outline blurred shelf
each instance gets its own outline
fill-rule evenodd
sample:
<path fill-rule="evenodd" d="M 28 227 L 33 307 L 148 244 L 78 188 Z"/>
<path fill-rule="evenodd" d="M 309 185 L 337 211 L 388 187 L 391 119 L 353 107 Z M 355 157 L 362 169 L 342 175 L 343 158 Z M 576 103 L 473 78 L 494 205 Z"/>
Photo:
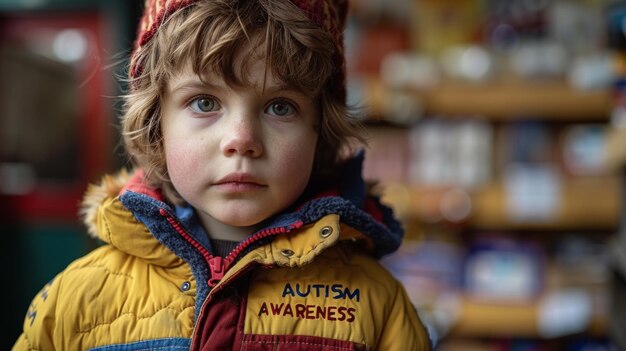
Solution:
<path fill-rule="evenodd" d="M 611 107 L 611 97 L 608 91 L 583 91 L 577 90 L 563 82 L 516 82 L 512 83 L 494 83 L 487 85 L 449 84 L 422 93 L 425 104 L 425 110 L 432 114 L 460 115 L 477 114 L 499 119 L 538 117 L 544 119 L 606 121 Z"/>
<path fill-rule="evenodd" d="M 607 163 L 616 169 L 618 169 L 626 166 L 626 128 L 613 128 L 609 129 L 607 145 Z"/>
<path fill-rule="evenodd" d="M 388 114 L 391 94 L 401 94 L 413 96 L 420 102 L 424 113 L 431 116 L 444 115 L 448 117 L 464 117 L 479 116 L 493 121 L 527 119 L 532 118 L 545 120 L 603 122 L 608 120 L 612 106 L 612 98 L 610 90 L 593 90 L 585 91 L 574 88 L 565 81 L 523 81 L 519 80 L 493 81 L 476 84 L 461 82 L 444 82 L 431 88 L 423 89 L 400 89 L 393 90 L 385 87 L 378 78 L 368 77 L 363 80 L 365 99 L 371 108 L 372 115 L 380 117 Z"/>
<path fill-rule="evenodd" d="M 561 184 L 560 198 L 552 216 L 542 220 L 529 218 L 517 219 L 510 213 L 505 186 L 500 182 L 493 182 L 473 191 L 451 186 L 411 186 L 399 184 L 393 184 L 384 187 L 383 201 L 389 203 L 401 216 L 432 223 L 441 219 L 440 214 L 444 201 L 450 201 L 450 192 L 460 189 L 462 193 L 467 193 L 471 209 L 468 217 L 459 222 L 463 225 L 479 229 L 525 230 L 614 230 L 618 227 L 621 208 L 620 196 L 621 184 L 618 176 L 572 177 Z"/>
<path fill-rule="evenodd" d="M 451 335 L 456 336 L 483 336 L 498 337 L 502 336 L 509 337 L 532 337 L 538 335 L 537 328 L 538 308 L 534 305 L 498 305 L 475 302 L 468 299 L 463 299 L 460 310 L 459 319 L 451 331 Z"/>
<path fill-rule="evenodd" d="M 540 338 L 542 334 L 539 328 L 539 320 L 542 306 L 538 303 L 518 304 L 505 304 L 485 303 L 465 298 L 461 302 L 458 321 L 450 331 L 449 337 L 489 337 Z M 608 317 L 594 311 L 586 332 L 592 335 L 602 336 L 607 334 L 608 327 Z"/>
<path fill-rule="evenodd" d="M 506 192 L 502 184 L 491 184 L 474 196 L 475 210 L 471 219 L 471 225 L 478 227 L 497 228 L 507 227 L 525 229 L 587 230 L 602 229 L 616 229 L 619 223 L 621 205 L 620 196 L 620 183 L 619 178 L 612 176 L 598 177 L 572 178 L 565 181 L 561 186 L 561 197 L 558 201 L 558 206 L 551 218 L 546 220 L 513 220 L 507 212 L 507 205 Z"/>

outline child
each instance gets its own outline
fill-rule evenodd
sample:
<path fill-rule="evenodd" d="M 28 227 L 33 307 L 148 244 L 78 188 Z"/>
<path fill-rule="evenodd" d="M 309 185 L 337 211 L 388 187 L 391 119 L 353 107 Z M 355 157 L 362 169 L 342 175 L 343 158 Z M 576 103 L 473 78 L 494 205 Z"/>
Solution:
<path fill-rule="evenodd" d="M 429 338 L 403 288 L 375 259 L 398 249 L 403 231 L 388 209 L 366 194 L 360 174 L 361 153 L 352 158 L 343 157 L 351 143 L 362 139 L 346 107 L 342 30 L 347 10 L 345 0 L 148 0 L 130 65 L 130 89 L 122 122 L 124 141 L 137 169 L 133 173 L 104 178 L 100 185 L 89 188 L 82 210 L 90 232 L 106 244 L 71 264 L 42 290 L 30 306 L 15 350 L 393 350 L 430 350 Z"/>

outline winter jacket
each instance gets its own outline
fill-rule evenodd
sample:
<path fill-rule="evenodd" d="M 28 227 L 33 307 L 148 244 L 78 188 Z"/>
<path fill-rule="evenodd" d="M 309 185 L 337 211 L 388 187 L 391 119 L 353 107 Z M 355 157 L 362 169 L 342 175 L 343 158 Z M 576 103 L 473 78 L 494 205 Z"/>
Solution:
<path fill-rule="evenodd" d="M 34 299 L 26 315 L 23 332 L 13 350 L 278 350 L 430 350 L 428 336 L 402 286 L 378 263 L 377 258 L 398 248 L 403 232 L 389 210 L 374 199 L 364 197 L 361 178 L 344 184 L 344 195 L 328 194 L 317 197 L 269 221 L 265 227 L 244 241 L 227 257 L 213 257 L 206 235 L 189 208 L 171 206 L 164 201 L 159 192 L 142 185 L 140 176 L 105 177 L 100 185 L 91 187 L 86 197 L 86 220 L 90 230 L 105 244 L 71 264 L 44 287 Z"/>

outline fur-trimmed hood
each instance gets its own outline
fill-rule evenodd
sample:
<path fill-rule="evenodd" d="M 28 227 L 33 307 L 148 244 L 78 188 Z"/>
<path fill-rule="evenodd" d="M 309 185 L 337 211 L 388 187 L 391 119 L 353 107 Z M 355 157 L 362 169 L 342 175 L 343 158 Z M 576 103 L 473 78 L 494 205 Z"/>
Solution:
<path fill-rule="evenodd" d="M 87 230 L 89 235 L 94 238 L 99 238 L 96 221 L 98 210 L 106 200 L 118 196 L 132 177 L 131 173 L 128 170 L 124 169 L 113 175 L 106 175 L 96 184 L 90 184 L 84 196 L 80 210 L 80 215 Z"/>

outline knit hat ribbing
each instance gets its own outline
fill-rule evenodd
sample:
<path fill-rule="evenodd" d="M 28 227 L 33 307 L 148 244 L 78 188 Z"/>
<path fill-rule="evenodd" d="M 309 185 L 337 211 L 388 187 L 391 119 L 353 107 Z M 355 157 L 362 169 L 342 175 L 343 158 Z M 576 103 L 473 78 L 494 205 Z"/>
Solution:
<path fill-rule="evenodd" d="M 308 17 L 311 22 L 324 29 L 333 39 L 336 49 L 334 60 L 335 72 L 331 78 L 334 92 L 340 99 L 344 100 L 346 92 L 345 81 L 345 63 L 343 39 L 343 30 L 345 25 L 348 8 L 347 0 L 288 0 L 295 5 Z M 143 67 L 137 59 L 139 50 L 147 44 L 154 36 L 160 27 L 173 13 L 199 1 L 211 1 L 209 0 L 146 0 L 143 15 L 139 24 L 137 36 L 131 57 L 129 74 L 131 79 L 138 78 L 142 73 Z"/>

